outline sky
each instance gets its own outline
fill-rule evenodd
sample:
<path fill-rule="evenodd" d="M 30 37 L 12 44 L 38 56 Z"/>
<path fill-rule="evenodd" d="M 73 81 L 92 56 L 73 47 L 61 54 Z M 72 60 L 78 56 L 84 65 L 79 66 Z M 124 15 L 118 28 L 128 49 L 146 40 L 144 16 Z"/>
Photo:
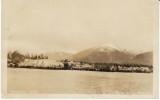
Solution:
<path fill-rule="evenodd" d="M 152 50 L 154 37 L 157 33 L 157 7 L 156 0 L 3 0 L 2 18 L 3 28 L 3 33 L 6 37 L 5 42 L 6 40 L 8 50 L 12 50 L 16 49 L 21 51 L 32 52 L 53 52 L 58 51 L 73 52 L 73 53 L 89 48 L 101 45 L 107 44 L 111 44 L 118 47 L 133 50 L 141 50 L 148 51 Z"/>

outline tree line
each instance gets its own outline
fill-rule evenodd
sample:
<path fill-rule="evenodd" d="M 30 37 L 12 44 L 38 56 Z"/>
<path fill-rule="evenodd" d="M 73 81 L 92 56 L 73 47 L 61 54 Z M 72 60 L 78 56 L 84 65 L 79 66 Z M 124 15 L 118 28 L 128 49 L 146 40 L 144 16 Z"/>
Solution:
<path fill-rule="evenodd" d="M 22 61 L 25 59 L 49 59 L 47 58 L 49 57 L 42 53 L 40 54 L 28 54 L 30 53 L 23 54 L 17 50 L 13 51 L 9 51 L 7 55 L 7 59 L 14 60 L 15 61 L 19 61 L 17 62 Z"/>

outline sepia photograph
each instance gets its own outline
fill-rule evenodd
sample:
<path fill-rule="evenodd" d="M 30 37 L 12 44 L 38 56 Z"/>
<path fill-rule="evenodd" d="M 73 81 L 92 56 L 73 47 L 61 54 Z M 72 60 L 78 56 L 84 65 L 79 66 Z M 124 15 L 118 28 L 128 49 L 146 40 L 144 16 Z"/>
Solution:
<path fill-rule="evenodd" d="M 2 78 L 2 97 L 7 98 L 158 98 L 158 0 L 2 0 Z"/>

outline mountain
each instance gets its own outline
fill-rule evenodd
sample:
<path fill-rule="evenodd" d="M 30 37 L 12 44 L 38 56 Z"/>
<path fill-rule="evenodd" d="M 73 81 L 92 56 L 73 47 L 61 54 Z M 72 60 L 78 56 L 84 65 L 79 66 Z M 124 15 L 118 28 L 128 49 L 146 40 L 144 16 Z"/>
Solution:
<path fill-rule="evenodd" d="M 53 52 L 47 53 L 49 59 L 63 60 L 66 59 L 77 61 L 80 61 L 94 63 L 111 63 L 128 64 L 139 64 L 152 65 L 153 61 L 153 52 L 146 52 L 137 54 L 137 53 L 130 50 L 123 49 L 112 45 L 101 45 L 103 46 L 99 46 L 87 49 L 79 52 L 75 54 L 68 53 L 64 52 Z"/>
<path fill-rule="evenodd" d="M 153 52 L 144 52 L 146 53 L 137 54 L 133 59 L 133 63 L 142 64 L 152 65 L 153 63 Z"/>
<path fill-rule="evenodd" d="M 46 54 L 50 60 L 51 59 L 62 60 L 67 59 L 71 59 L 73 54 L 64 52 L 51 52 Z"/>
<path fill-rule="evenodd" d="M 78 61 L 88 62 L 95 63 L 111 63 L 128 64 L 139 64 L 152 65 L 153 61 L 152 62 L 153 58 L 153 52 L 149 52 L 141 53 L 138 54 L 135 52 L 124 49 L 122 49 L 118 47 L 116 47 L 112 45 L 103 45 L 101 46 L 100 46 L 92 48 L 85 50 L 82 51 L 77 53 L 78 54 L 73 55 L 73 60 Z"/>
<path fill-rule="evenodd" d="M 79 61 L 90 62 L 95 63 L 99 62 L 97 63 L 130 63 L 134 57 L 136 55 L 133 53 L 129 53 L 131 52 L 127 51 L 124 49 L 119 48 L 112 45 L 102 45 L 102 46 L 91 48 L 80 52 L 74 55 L 73 58 L 74 60 Z"/>

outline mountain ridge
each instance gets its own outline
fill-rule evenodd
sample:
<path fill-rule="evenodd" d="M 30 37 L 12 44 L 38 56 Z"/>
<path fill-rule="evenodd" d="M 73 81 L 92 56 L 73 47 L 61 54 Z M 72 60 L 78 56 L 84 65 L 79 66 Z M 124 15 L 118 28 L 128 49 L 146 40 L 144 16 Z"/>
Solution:
<path fill-rule="evenodd" d="M 100 63 L 118 63 L 122 64 L 123 63 L 140 64 L 147 64 L 152 65 L 153 61 L 152 62 L 153 57 L 151 56 L 153 56 L 153 52 L 151 50 L 150 52 L 136 53 L 130 52 L 129 50 L 123 49 L 116 47 L 110 46 L 106 45 L 108 46 L 100 46 L 87 49 L 79 52 L 74 55 L 73 56 L 73 60 L 80 61 L 95 63 L 99 62 Z M 149 56 L 144 56 L 147 55 Z M 149 53 L 151 54 L 148 54 Z"/>
<path fill-rule="evenodd" d="M 68 53 L 64 52 L 57 52 L 49 53 L 47 54 L 50 60 L 51 59 L 63 60 L 65 59 L 77 61 L 80 61 L 92 63 L 111 63 L 128 64 L 143 64 L 152 65 L 153 63 L 153 52 L 151 51 L 139 53 L 135 52 L 125 49 L 121 48 L 111 45 L 103 45 L 95 47 L 94 47 L 83 50 L 75 54 Z"/>

